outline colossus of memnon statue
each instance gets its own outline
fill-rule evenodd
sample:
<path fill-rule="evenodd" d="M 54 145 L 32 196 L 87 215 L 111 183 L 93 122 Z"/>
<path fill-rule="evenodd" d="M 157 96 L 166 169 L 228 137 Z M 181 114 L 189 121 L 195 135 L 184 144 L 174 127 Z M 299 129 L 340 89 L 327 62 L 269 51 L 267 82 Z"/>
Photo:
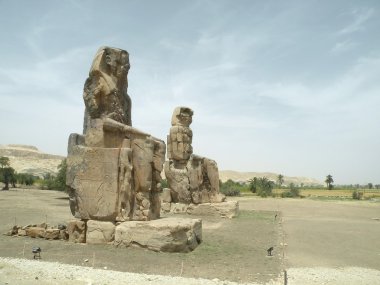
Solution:
<path fill-rule="evenodd" d="M 167 151 L 169 160 L 165 162 L 164 170 L 168 183 L 170 189 L 171 201 L 175 203 L 191 204 L 214 203 L 225 202 L 225 196 L 219 192 L 219 175 L 217 165 L 215 161 L 204 157 L 193 154 L 192 141 L 193 134 L 191 128 L 189 127 L 192 122 L 193 111 L 187 107 L 176 107 L 173 113 L 171 123 L 170 133 L 167 137 Z"/>
<path fill-rule="evenodd" d="M 85 109 L 83 135 L 71 134 L 69 139 L 67 165 L 67 183 L 70 199 L 70 208 L 75 217 L 83 220 L 116 221 L 144 221 L 157 219 L 160 215 L 160 203 L 159 194 L 161 186 L 161 173 L 165 159 L 166 146 L 163 141 L 132 127 L 131 112 L 131 99 L 127 93 L 128 83 L 127 77 L 130 66 L 128 53 L 124 50 L 102 46 L 98 51 L 94 59 L 87 79 L 84 86 L 83 96 L 85 104 Z"/>

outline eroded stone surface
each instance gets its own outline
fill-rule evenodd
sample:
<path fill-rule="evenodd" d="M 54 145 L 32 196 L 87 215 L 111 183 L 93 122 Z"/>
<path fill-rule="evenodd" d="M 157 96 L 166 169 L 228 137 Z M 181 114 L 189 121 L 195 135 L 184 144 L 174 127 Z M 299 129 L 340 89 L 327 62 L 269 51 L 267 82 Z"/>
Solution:
<path fill-rule="evenodd" d="M 154 220 L 147 222 L 134 221 L 121 223 L 120 225 L 116 226 L 115 237 L 115 245 L 120 246 L 136 246 L 156 251 L 169 252 L 188 252 L 193 250 L 202 242 L 202 221 L 198 219 L 170 218 L 162 218 L 164 219 Z"/>
<path fill-rule="evenodd" d="M 69 241 L 77 243 L 85 243 L 86 241 L 86 223 L 85 221 L 77 220 L 71 220 L 73 221 L 69 221 L 67 226 L 67 230 L 69 237 Z"/>
<path fill-rule="evenodd" d="M 70 184 L 70 188 L 75 189 L 75 196 L 70 199 L 76 199 L 70 203 L 75 217 L 82 219 L 115 220 L 119 212 L 116 206 L 119 198 L 118 187 L 118 173 L 120 149 L 116 148 L 93 148 L 78 145 L 71 148 L 71 152 L 68 158 L 67 162 L 70 166 L 67 172 L 67 180 Z"/>
<path fill-rule="evenodd" d="M 93 244 L 99 244 L 112 242 L 114 240 L 115 232 L 115 224 L 111 222 L 106 222 L 90 220 L 87 223 L 86 239 L 86 243 Z"/>

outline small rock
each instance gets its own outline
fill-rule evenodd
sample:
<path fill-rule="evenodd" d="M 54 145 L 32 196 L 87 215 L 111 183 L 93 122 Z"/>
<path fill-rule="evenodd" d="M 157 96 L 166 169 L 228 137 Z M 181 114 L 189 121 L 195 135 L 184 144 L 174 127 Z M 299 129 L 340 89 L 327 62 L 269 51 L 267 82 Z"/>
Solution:
<path fill-rule="evenodd" d="M 58 229 L 60 230 L 64 230 L 68 227 L 64 224 L 58 224 Z"/>

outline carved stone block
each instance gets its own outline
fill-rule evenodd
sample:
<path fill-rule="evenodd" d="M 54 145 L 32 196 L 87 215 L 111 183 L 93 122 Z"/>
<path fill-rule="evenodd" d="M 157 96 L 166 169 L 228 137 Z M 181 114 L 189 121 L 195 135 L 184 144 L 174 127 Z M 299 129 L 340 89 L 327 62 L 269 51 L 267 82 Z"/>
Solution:
<path fill-rule="evenodd" d="M 67 184 L 69 187 L 70 203 L 71 211 L 76 218 L 83 219 L 90 219 L 108 221 L 115 221 L 119 211 L 119 198 L 118 181 L 119 163 L 120 149 L 114 148 L 98 148 L 78 146 L 73 146 L 72 153 L 67 160 Z"/>
<path fill-rule="evenodd" d="M 167 252 L 188 252 L 193 250 L 202 242 L 202 221 L 199 219 L 173 218 L 167 218 L 145 222 L 134 221 L 121 223 L 120 225 L 116 226 L 115 237 L 115 245 L 120 246 L 136 246 L 156 251 Z"/>
<path fill-rule="evenodd" d="M 115 224 L 111 222 L 106 222 L 90 220 L 87 223 L 86 239 L 86 243 L 93 244 L 100 244 L 112 242 L 114 240 L 115 230 Z"/>
<path fill-rule="evenodd" d="M 77 243 L 85 243 L 86 241 L 86 223 L 85 221 L 75 220 L 71 220 L 73 221 L 69 221 L 67 226 L 67 230 L 69 237 L 69 241 Z"/>

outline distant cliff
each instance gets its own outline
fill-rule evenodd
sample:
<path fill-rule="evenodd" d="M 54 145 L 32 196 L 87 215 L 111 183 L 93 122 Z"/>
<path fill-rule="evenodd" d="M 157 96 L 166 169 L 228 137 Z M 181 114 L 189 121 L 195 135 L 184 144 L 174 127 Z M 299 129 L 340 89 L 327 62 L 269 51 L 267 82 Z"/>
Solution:
<path fill-rule="evenodd" d="M 65 157 L 61 156 L 48 154 L 40 152 L 35 146 L 21 145 L 10 144 L 8 145 L 0 145 L 0 156 L 7 156 L 10 160 L 10 166 L 15 169 L 19 173 L 27 173 L 42 177 L 43 175 L 48 173 L 53 174 L 57 173 L 58 171 L 57 167 Z"/>
<path fill-rule="evenodd" d="M 40 152 L 35 146 L 21 145 L 10 144 L 8 145 L 0 145 L 0 156 L 5 156 L 9 158 L 11 166 L 19 173 L 29 173 L 41 177 L 47 173 L 56 174 L 58 171 L 57 167 L 65 157 L 61 156 L 48 154 Z M 278 174 L 266 172 L 240 172 L 228 170 L 219 170 L 220 179 L 224 182 L 230 179 L 236 181 L 245 182 L 254 177 L 265 177 L 276 182 Z M 284 176 L 284 185 L 288 185 L 291 183 L 298 185 L 304 184 L 305 186 L 310 185 L 322 185 L 323 183 L 313 178 L 301 177 L 292 177 Z"/>

